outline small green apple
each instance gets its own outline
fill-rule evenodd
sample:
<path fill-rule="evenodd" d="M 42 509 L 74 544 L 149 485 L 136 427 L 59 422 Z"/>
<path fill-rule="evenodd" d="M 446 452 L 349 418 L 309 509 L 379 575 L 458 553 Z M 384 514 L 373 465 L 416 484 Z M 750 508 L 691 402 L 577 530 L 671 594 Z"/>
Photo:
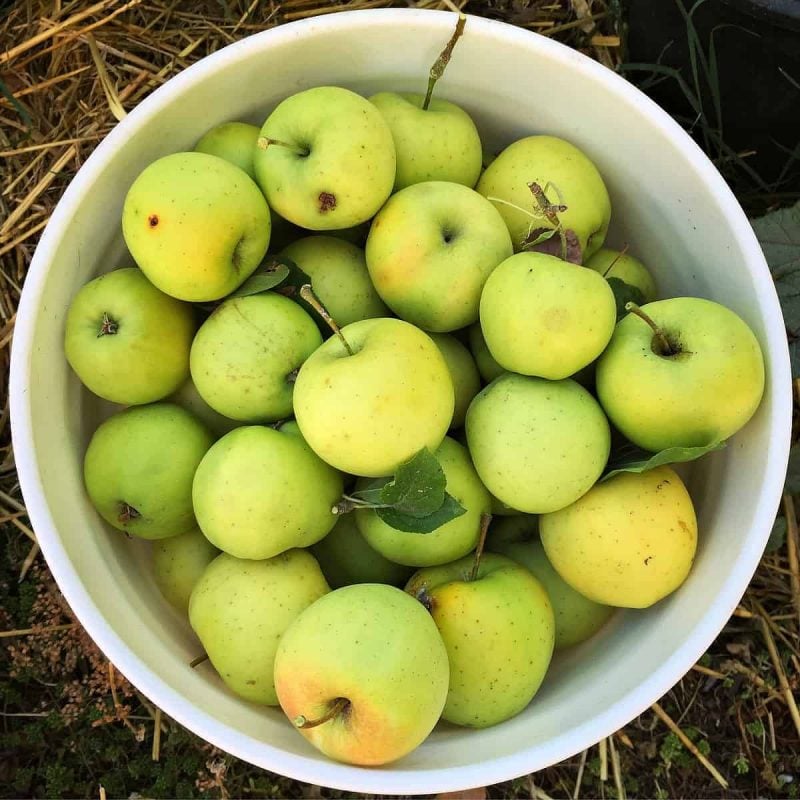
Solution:
<path fill-rule="evenodd" d="M 497 209 L 476 191 L 459 184 L 433 181 L 412 185 L 393 195 L 373 220 L 366 246 L 366 258 L 370 276 L 380 297 L 400 317 L 426 330 L 444 332 L 464 327 L 476 321 L 481 291 L 492 270 L 513 252 L 508 232 Z"/>
<path fill-rule="evenodd" d="M 611 422 L 627 439 L 652 452 L 673 447 L 703 446 L 730 437 L 748 422 L 760 404 L 765 382 L 763 356 L 757 340 L 748 325 L 731 310 L 715 302 L 695 297 L 678 297 L 647 304 L 635 313 L 630 313 L 618 323 L 607 349 L 597 363 L 596 374 L 597 395 Z M 649 322 L 637 314 L 642 312 Z"/>
<path fill-rule="evenodd" d="M 489 276 L 480 299 L 480 324 L 488 349 L 499 364 L 508 371 L 556 380 L 568 377 L 589 365 L 602 353 L 612 336 L 616 321 L 616 302 L 609 284 L 599 273 L 570 264 L 558 258 L 541 253 L 527 252 L 516 254 L 501 263 Z"/>
<path fill-rule="evenodd" d="M 196 144 L 194 150 L 222 158 L 243 170 L 255 181 L 255 175 L 253 159 L 260 130 L 257 126 L 241 122 L 234 121 L 220 124 L 206 132 Z"/>
<path fill-rule="evenodd" d="M 85 455 L 84 466 L 84 480 L 89 498 L 103 519 L 115 528 L 145 539 L 159 539 L 184 533 L 196 525 L 192 506 L 191 489 L 195 471 L 213 442 L 213 436 L 191 413 L 176 405 L 165 402 L 148 405 L 132 407 L 119 412 L 102 423 L 93 434 Z"/>
<path fill-rule="evenodd" d="M 323 342 L 314 320 L 297 304 L 273 291 L 259 294 L 231 298 L 220 305 L 199 329 L 192 345 L 190 359 L 191 375 L 198 392 L 209 406 L 226 417 L 245 422 L 272 422 L 291 416 L 294 380 L 301 365 Z"/>
<path fill-rule="evenodd" d="M 360 224 L 373 217 L 388 197 L 394 184 L 396 164 L 394 145 L 391 132 L 380 112 L 364 98 L 344 88 L 324 86 L 302 91 L 283 100 L 269 116 L 262 127 L 254 160 L 257 179 L 271 206 L 285 219 L 310 230 L 326 230 L 346 228 Z"/>
<path fill-rule="evenodd" d="M 470 453 L 479 476 L 485 485 L 499 500 L 524 513 L 544 513 L 565 507 L 587 492 L 600 476 L 608 459 L 610 448 L 610 433 L 608 423 L 600 407 L 589 392 L 572 380 L 552 381 L 506 373 L 481 391 L 472 402 L 466 416 L 466 431 Z"/>
<path fill-rule="evenodd" d="M 168 155 L 150 164 L 136 179 L 126 195 L 122 217 L 124 239 L 133 258 L 151 282 L 164 292 L 179 299 L 198 302 L 217 300 L 235 290 L 257 267 L 267 250 L 271 228 L 269 208 L 258 187 L 246 173 L 223 159 L 205 153 L 189 152 Z"/>
<path fill-rule="evenodd" d="M 429 334 L 439 349 L 447 364 L 454 387 L 455 397 L 455 406 L 451 428 L 458 428 L 463 426 L 468 406 L 481 387 L 480 376 L 475 361 L 466 346 L 453 336 L 449 334 Z"/>
<path fill-rule="evenodd" d="M 280 704 L 286 715 L 315 747 L 332 759 L 362 766 L 377 766 L 402 758 L 422 743 L 438 721 L 447 695 L 449 670 L 446 649 L 431 617 L 419 603 L 400 589 L 380 584 L 361 584 L 337 589 L 308 607 L 282 635 L 275 660 L 275 685 Z"/>
<path fill-rule="evenodd" d="M 433 451 L 440 445 L 451 423 L 454 406 L 454 390 L 446 362 L 429 336 L 412 325 L 397 319 L 379 318 L 352 323 L 341 330 L 353 354 L 348 353 L 339 337 L 332 337 L 316 350 L 301 367 L 294 388 L 294 410 L 299 427 L 310 446 L 323 460 L 345 472 L 360 476 L 377 477 L 393 474 L 398 466 L 426 447 Z"/>
<path fill-rule="evenodd" d="M 506 371 L 494 358 L 489 350 L 481 329 L 480 323 L 476 323 L 469 328 L 469 340 L 470 348 L 481 376 L 484 381 L 488 383 L 506 372 Z"/>
<path fill-rule="evenodd" d="M 444 181 L 456 183 L 472 188 L 478 180 L 482 165 L 482 146 L 476 126 L 470 116 L 460 107 L 446 100 L 432 98 L 427 109 L 423 109 L 424 95 L 407 93 L 381 92 L 369 98 L 382 114 L 392 132 L 397 158 L 397 169 L 394 187 L 395 191 L 417 183 L 428 181 Z"/>
<path fill-rule="evenodd" d="M 184 613 L 188 612 L 189 601 L 193 588 L 211 561 L 218 556 L 220 551 L 210 543 L 199 529 L 196 528 L 185 533 L 155 541 L 152 546 L 152 563 L 155 582 L 165 599 L 178 610 Z"/>
<path fill-rule="evenodd" d="M 559 511 L 542 516 L 540 520 L 541 540 L 548 558 L 561 577 L 581 594 L 599 603 L 630 608 L 646 608 L 666 596 L 679 587 L 689 574 L 697 545 L 697 522 L 691 498 L 677 473 L 669 467 L 661 467 L 642 473 L 621 473 L 597 485 L 575 503 Z"/>
<path fill-rule="evenodd" d="M 314 557 L 305 550 L 293 549 L 266 560 L 244 560 L 223 553 L 213 560 L 203 573 L 192 592 L 189 607 L 189 620 L 216 671 L 231 690 L 248 701 L 265 705 L 278 705 L 273 672 L 276 653 L 281 636 L 300 614 L 313 603 L 328 592 L 329 588 Z"/>
<path fill-rule="evenodd" d="M 606 279 L 616 278 L 638 289 L 642 294 L 645 303 L 657 300 L 657 290 L 654 278 L 642 262 L 627 253 L 606 248 L 600 248 L 597 252 L 584 262 L 584 266 L 596 271 L 603 275 Z"/>
<path fill-rule="evenodd" d="M 555 625 L 553 611 L 545 590 L 526 568 L 501 555 L 484 553 L 476 575 L 472 576 L 474 560 L 471 556 L 446 565 L 419 570 L 409 581 L 406 590 L 428 608 L 445 644 L 450 666 L 449 689 L 442 718 L 458 725 L 481 728 L 497 724 L 516 715 L 528 705 L 542 683 L 553 653 Z"/>
<path fill-rule="evenodd" d="M 138 268 L 127 268 L 111 272 L 94 279 L 81 288 L 71 303 L 67 316 L 64 345 L 67 360 L 84 385 L 97 395 L 112 402 L 128 405 L 148 403 L 165 398 L 188 378 L 189 349 L 197 326 L 192 308 L 156 289 Z"/>

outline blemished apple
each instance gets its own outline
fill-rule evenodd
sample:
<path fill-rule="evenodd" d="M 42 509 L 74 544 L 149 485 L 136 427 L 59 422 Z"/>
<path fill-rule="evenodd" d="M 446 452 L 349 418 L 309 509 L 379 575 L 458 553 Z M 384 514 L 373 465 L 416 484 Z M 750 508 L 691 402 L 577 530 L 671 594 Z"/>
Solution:
<path fill-rule="evenodd" d="M 242 426 L 241 422 L 224 416 L 210 407 L 201 396 L 197 390 L 190 376 L 183 385 L 169 397 L 168 401 L 176 404 L 184 408 L 200 420 L 216 437 L 220 437 L 237 427 Z"/>
<path fill-rule="evenodd" d="M 320 459 L 307 445 L 293 423 L 287 423 L 279 430 L 261 426 L 244 426 L 231 431 L 213 445 L 197 468 L 193 484 L 193 501 L 198 524 L 208 539 L 222 551 L 243 559 L 266 559 L 292 548 L 307 547 L 322 539 L 334 526 L 336 518 L 331 509 L 342 496 L 343 483 L 341 474 Z"/>
<path fill-rule="evenodd" d="M 643 263 L 626 252 L 601 247 L 597 252 L 584 262 L 584 266 L 596 271 L 603 275 L 606 279 L 616 278 L 638 289 L 642 294 L 645 304 L 657 300 L 657 289 L 655 281 L 652 275 Z"/>
<path fill-rule="evenodd" d="M 196 144 L 194 150 L 222 158 L 243 170 L 255 181 L 255 174 L 253 160 L 260 129 L 256 126 L 245 122 L 232 121 L 218 125 L 206 132 Z"/>
<path fill-rule="evenodd" d="M 433 451 L 440 445 L 451 423 L 454 407 L 454 390 L 446 362 L 429 336 L 409 323 L 397 319 L 379 318 L 352 323 L 341 331 L 353 354 L 348 353 L 339 337 L 331 337 L 311 355 L 301 367 L 294 388 L 294 412 L 304 438 L 321 459 L 345 472 L 359 476 L 380 477 L 393 474 L 398 466 L 426 447 Z"/>
<path fill-rule="evenodd" d="M 310 279 L 314 292 L 338 325 L 342 326 L 364 319 L 389 316 L 389 310 L 380 298 L 370 280 L 363 249 L 347 241 L 333 236 L 316 235 L 302 238 L 294 242 L 284 249 L 280 255 L 294 261 Z"/>
<path fill-rule="evenodd" d="M 145 539 L 159 539 L 184 533 L 196 526 L 192 503 L 191 489 L 195 471 L 215 439 L 203 424 L 185 409 L 170 403 L 156 403 L 122 410 L 102 423 L 93 434 L 84 458 L 84 479 L 89 498 L 103 519 L 115 528 Z"/>
<path fill-rule="evenodd" d="M 439 349 L 447 364 L 454 387 L 455 404 L 451 428 L 459 428 L 463 426 L 467 409 L 471 401 L 481 388 L 480 375 L 474 359 L 467 347 L 460 341 L 450 334 L 430 334 L 431 338 Z"/>
<path fill-rule="evenodd" d="M 289 97 L 280 103 L 268 117 L 261 129 L 254 160 L 257 179 L 271 207 L 285 219 L 309 230 L 328 230 L 352 227 L 368 220 L 379 210 L 391 192 L 395 180 L 396 160 L 392 134 L 381 113 L 366 99 L 344 88 L 324 86 L 305 90 Z"/>
<path fill-rule="evenodd" d="M 210 562 L 221 552 L 212 545 L 199 529 L 195 528 L 185 533 L 154 541 L 152 547 L 152 562 L 154 579 L 161 593 L 173 607 L 186 614 L 192 590 Z"/>
<path fill-rule="evenodd" d="M 213 560 L 203 573 L 192 592 L 188 611 L 190 623 L 219 675 L 231 690 L 248 701 L 264 705 L 278 705 L 274 679 L 274 664 L 280 638 L 301 612 L 329 591 L 329 587 L 314 557 L 307 550 L 293 549 L 269 559 L 261 560 L 240 559 L 224 553 Z"/>
<path fill-rule="evenodd" d="M 400 589 L 380 584 L 361 584 L 334 590 L 308 607 L 282 635 L 275 660 L 275 685 L 282 710 L 312 745 L 332 759 L 366 767 L 390 763 L 408 754 L 423 742 L 439 719 L 447 696 L 449 670 L 447 652 L 437 629 L 426 608 Z"/>
<path fill-rule="evenodd" d="M 495 497 L 521 512 L 544 513 L 565 507 L 587 492 L 599 478 L 607 462 L 610 449 L 610 429 L 603 411 L 589 392 L 572 380 L 553 381 L 507 373 L 492 382 L 475 397 L 467 413 L 466 430 L 469 449 L 476 469 L 483 483 Z"/>
<path fill-rule="evenodd" d="M 449 689 L 442 718 L 457 725 L 482 728 L 497 724 L 516 715 L 528 705 L 542 683 L 553 653 L 555 624 L 552 607 L 544 589 L 528 570 L 503 555 L 484 553 L 476 575 L 472 577 L 474 558 L 468 557 L 449 564 L 420 570 L 409 581 L 405 589 L 428 609 L 444 641 L 450 665 Z"/>
<path fill-rule="evenodd" d="M 323 341 L 315 321 L 297 303 L 273 291 L 242 297 L 234 297 L 222 303 L 200 327 L 192 344 L 190 358 L 191 375 L 198 392 L 211 408 L 229 418 L 249 423 L 272 422 L 291 416 L 294 381 L 300 366 Z"/>
<path fill-rule="evenodd" d="M 382 583 L 402 587 L 411 575 L 414 569 L 390 561 L 370 546 L 358 529 L 354 513 L 342 515 L 330 533 L 311 548 L 330 586 L 334 589 L 353 584 L 366 583 Z"/>
<path fill-rule="evenodd" d="M 506 516 L 492 522 L 486 544 L 487 550 L 507 556 L 528 569 L 539 581 L 547 593 L 553 609 L 555 621 L 555 648 L 560 649 L 578 644 L 590 638 L 608 621 L 615 611 L 613 607 L 597 603 L 583 596 L 569 585 L 556 571 L 550 563 L 538 535 L 538 518 L 533 515 Z"/>
<path fill-rule="evenodd" d="M 548 559 L 564 580 L 583 595 L 599 603 L 630 608 L 645 608 L 662 599 L 680 586 L 689 574 L 697 546 L 697 524 L 692 501 L 680 477 L 671 467 L 659 467 L 640 474 L 622 472 L 595 486 L 579 500 L 568 507 L 540 518 L 540 536 Z"/>
<path fill-rule="evenodd" d="M 673 447 L 704 446 L 730 437 L 746 424 L 760 405 L 765 379 L 763 355 L 755 335 L 739 316 L 723 305 L 702 298 L 678 297 L 647 304 L 637 311 L 646 316 L 649 322 L 632 312 L 618 323 L 607 349 L 597 363 L 596 374 L 597 395 L 608 417 L 626 438 L 645 449 L 655 451 Z"/>
<path fill-rule="evenodd" d="M 515 250 L 521 250 L 526 242 L 532 242 L 541 234 L 554 228 L 553 223 L 540 213 L 528 184 L 535 183 L 543 190 L 550 204 L 566 208 L 556 214 L 566 235 L 575 236 L 583 261 L 589 258 L 604 242 L 610 219 L 611 207 L 607 189 L 596 167 L 583 152 L 570 143 L 557 137 L 540 135 L 523 138 L 509 145 L 483 172 L 475 189 L 485 196 L 495 199 L 496 206 L 508 226 Z M 536 246 L 539 250 L 557 255 L 560 251 L 560 237 L 556 235 Z"/>
<path fill-rule="evenodd" d="M 602 353 L 612 336 L 616 321 L 616 303 L 612 289 L 602 275 L 546 254 L 525 252 L 514 255 L 501 263 L 488 278 L 480 299 L 480 324 L 487 347 L 495 360 L 507 371 L 555 380 L 566 378 L 586 367 Z"/>
<path fill-rule="evenodd" d="M 267 250 L 271 230 L 270 211 L 260 189 L 244 171 L 219 157 L 197 152 L 186 152 L 164 156 L 146 167 L 130 187 L 124 201 L 122 225 L 125 242 L 133 258 L 151 282 L 164 292 L 179 299 L 196 302 L 218 300 L 234 290 L 257 268 Z"/>
<path fill-rule="evenodd" d="M 494 358 L 488 348 L 479 323 L 476 323 L 469 328 L 469 337 L 470 349 L 482 378 L 487 384 L 506 372 L 506 371 Z"/>
<path fill-rule="evenodd" d="M 471 117 L 459 106 L 446 100 L 435 98 L 431 100 L 427 109 L 423 109 L 425 95 L 409 93 L 381 92 L 368 98 L 380 111 L 391 130 L 396 151 L 397 165 L 394 189 L 399 190 L 413 184 L 429 181 L 446 181 L 474 187 L 482 169 L 482 147 L 478 131 Z"/>
<path fill-rule="evenodd" d="M 491 505 L 490 495 L 481 482 L 473 466 L 467 449 L 450 437 L 446 437 L 434 454 L 442 467 L 447 481 L 446 491 L 451 495 L 466 509 L 465 513 L 429 533 L 414 533 L 395 529 L 381 519 L 374 509 L 359 509 L 354 512 L 357 525 L 368 544 L 388 559 L 397 563 L 418 567 L 444 564 L 460 558 L 473 550 L 478 542 L 482 514 L 488 513 Z M 365 480 L 356 488 L 364 488 Z"/>
<path fill-rule="evenodd" d="M 188 377 L 190 347 L 197 325 L 192 307 L 165 294 L 152 285 L 138 268 L 126 268 L 113 271 L 92 280 L 80 289 L 70 305 L 66 320 L 64 346 L 66 358 L 83 384 L 95 394 L 109 401 L 126 405 L 149 403 L 165 398 L 179 387 Z"/>
<path fill-rule="evenodd" d="M 460 184 L 432 181 L 412 185 L 393 195 L 373 220 L 365 250 L 369 274 L 380 297 L 398 316 L 426 330 L 438 332 L 454 331 L 477 321 L 481 290 L 494 268 L 513 253 L 511 240 L 499 211 L 477 192 Z"/>

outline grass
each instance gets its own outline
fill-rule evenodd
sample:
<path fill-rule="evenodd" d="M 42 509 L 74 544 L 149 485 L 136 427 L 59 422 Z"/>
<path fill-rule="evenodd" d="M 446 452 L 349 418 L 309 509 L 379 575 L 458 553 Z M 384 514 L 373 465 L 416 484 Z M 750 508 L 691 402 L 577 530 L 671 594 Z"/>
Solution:
<path fill-rule="evenodd" d="M 7 365 L 20 289 L 38 237 L 61 193 L 98 141 L 153 89 L 196 60 L 241 37 L 281 23 L 337 9 L 411 5 L 424 8 L 452 8 L 454 0 L 400 3 L 389 0 L 287 0 L 283 2 L 103 0 L 92 5 L 76 0 L 0 3 L 0 250 L 0 583 L 0 795 L 4 797 L 340 797 L 341 793 L 291 781 L 236 760 L 191 735 L 149 703 L 109 663 L 83 631 L 61 597 L 39 553 L 18 487 L 8 424 Z M 797 797 L 800 792 L 800 716 L 795 705 L 800 671 L 800 604 L 797 519 L 793 496 L 783 498 L 783 523 L 734 616 L 703 658 L 659 703 L 611 737 L 574 758 L 536 774 L 489 788 L 488 796 L 505 798 L 640 797 L 730 798 Z M 620 9 L 615 1 L 589 0 L 456 0 L 459 7 L 554 37 L 615 68 L 621 66 Z M 701 126 L 711 157 L 736 168 L 739 195 L 792 194 L 792 187 L 762 187 L 724 147 L 713 101 L 702 108 Z M 702 81 L 714 82 L 713 56 L 696 40 L 697 71 L 691 76 L 668 75 L 656 65 L 638 65 L 637 78 L 646 84 L 658 79 L 681 80 L 697 102 L 710 96 Z"/>

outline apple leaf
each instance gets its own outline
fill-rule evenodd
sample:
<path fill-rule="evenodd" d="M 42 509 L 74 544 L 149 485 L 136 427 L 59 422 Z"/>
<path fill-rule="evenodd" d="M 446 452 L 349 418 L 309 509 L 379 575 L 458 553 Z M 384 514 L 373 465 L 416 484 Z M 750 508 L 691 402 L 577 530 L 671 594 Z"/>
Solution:
<path fill-rule="evenodd" d="M 531 249 L 551 239 L 557 232 L 557 228 L 532 228 L 522 242 L 520 249 L 523 250 Z"/>
<path fill-rule="evenodd" d="M 710 452 L 720 450 L 726 446 L 726 441 L 717 441 L 704 446 L 694 447 L 675 447 L 664 449 L 655 454 L 632 446 L 621 451 L 609 462 L 606 473 L 601 477 L 600 482 L 604 481 L 618 474 L 626 472 L 641 473 L 665 465 L 688 462 L 695 460 Z"/>
<path fill-rule="evenodd" d="M 281 256 L 281 263 L 285 265 L 289 268 L 289 272 L 285 280 L 276 291 L 298 302 L 310 315 L 316 319 L 320 319 L 318 315 L 311 306 L 306 303 L 299 295 L 300 288 L 304 285 L 313 285 L 312 279 L 292 260 Z"/>
<path fill-rule="evenodd" d="M 465 513 L 466 509 L 453 497 L 449 493 L 444 493 L 444 500 L 438 509 L 425 516 L 415 516 L 401 512 L 392 507 L 380 507 L 375 510 L 378 516 L 391 527 L 401 531 L 417 533 L 429 533 Z"/>
<path fill-rule="evenodd" d="M 238 289 L 231 293 L 228 297 L 243 297 L 262 293 L 273 289 L 287 279 L 290 274 L 289 266 L 279 261 L 275 260 L 266 262 L 259 267 Z"/>
<path fill-rule="evenodd" d="M 440 509 L 445 499 L 446 479 L 443 469 L 436 458 L 427 448 L 423 448 L 412 458 L 399 467 L 393 479 L 384 485 L 381 492 L 381 503 L 391 507 L 399 513 L 418 518 L 426 517 Z"/>
<path fill-rule="evenodd" d="M 628 302 L 632 302 L 639 306 L 644 305 L 645 301 L 644 295 L 639 288 L 628 283 L 617 277 L 610 277 L 606 279 L 613 293 L 616 302 L 617 316 L 617 322 L 628 314 L 625 307 Z"/>

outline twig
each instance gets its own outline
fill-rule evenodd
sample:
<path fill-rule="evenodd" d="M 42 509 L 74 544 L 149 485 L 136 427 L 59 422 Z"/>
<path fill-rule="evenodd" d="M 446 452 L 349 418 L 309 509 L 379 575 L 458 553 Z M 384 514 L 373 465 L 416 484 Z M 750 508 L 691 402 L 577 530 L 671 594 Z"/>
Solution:
<path fill-rule="evenodd" d="M 578 800 L 584 772 L 588 754 L 588 749 L 585 749 L 581 754 L 575 786 L 572 796 L 574 800 Z"/>
<path fill-rule="evenodd" d="M 618 800 L 626 800 L 626 795 L 622 779 L 620 762 L 614 742 L 614 737 L 610 736 L 608 740 L 610 748 L 612 768 L 615 786 L 616 788 Z"/>
<path fill-rule="evenodd" d="M 136 738 L 139 739 L 139 734 L 128 718 L 119 700 L 116 688 L 115 668 L 109 660 L 107 663 L 108 669 L 108 678 L 116 717 L 124 723 L 133 733 Z"/>
<path fill-rule="evenodd" d="M 152 760 L 156 762 L 160 761 L 161 719 L 162 713 L 160 708 L 157 705 L 155 709 L 154 726 L 154 731 L 152 749 Z"/>
<path fill-rule="evenodd" d="M 38 542 L 34 542 L 30 549 L 30 550 L 24 561 L 20 571 L 18 582 L 22 583 L 40 551 L 40 547 Z"/>
<path fill-rule="evenodd" d="M 789 711 L 799 736 L 800 734 L 800 714 L 786 676 L 772 633 L 765 617 L 763 616 L 758 618 L 762 628 L 762 632 L 776 673 L 778 678 L 780 688 L 784 695 Z"/>
<path fill-rule="evenodd" d="M 18 629 L 4 631 L 0 631 L 0 638 L 8 638 L 54 632 L 71 629 L 77 627 L 77 623 L 72 623 L 62 624 L 53 626 Z"/>
<path fill-rule="evenodd" d="M 786 542 L 789 567 L 791 573 L 790 580 L 792 599 L 798 618 L 800 624 L 800 564 L 798 560 L 798 551 L 800 547 L 800 537 L 798 533 L 798 525 L 793 496 L 787 493 L 783 497 L 783 503 L 787 527 L 787 533 Z"/>
<path fill-rule="evenodd" d="M 607 742 L 606 738 L 602 738 L 598 744 L 599 748 L 600 766 L 600 780 L 605 783 L 608 779 L 608 770 L 607 747 Z"/>

